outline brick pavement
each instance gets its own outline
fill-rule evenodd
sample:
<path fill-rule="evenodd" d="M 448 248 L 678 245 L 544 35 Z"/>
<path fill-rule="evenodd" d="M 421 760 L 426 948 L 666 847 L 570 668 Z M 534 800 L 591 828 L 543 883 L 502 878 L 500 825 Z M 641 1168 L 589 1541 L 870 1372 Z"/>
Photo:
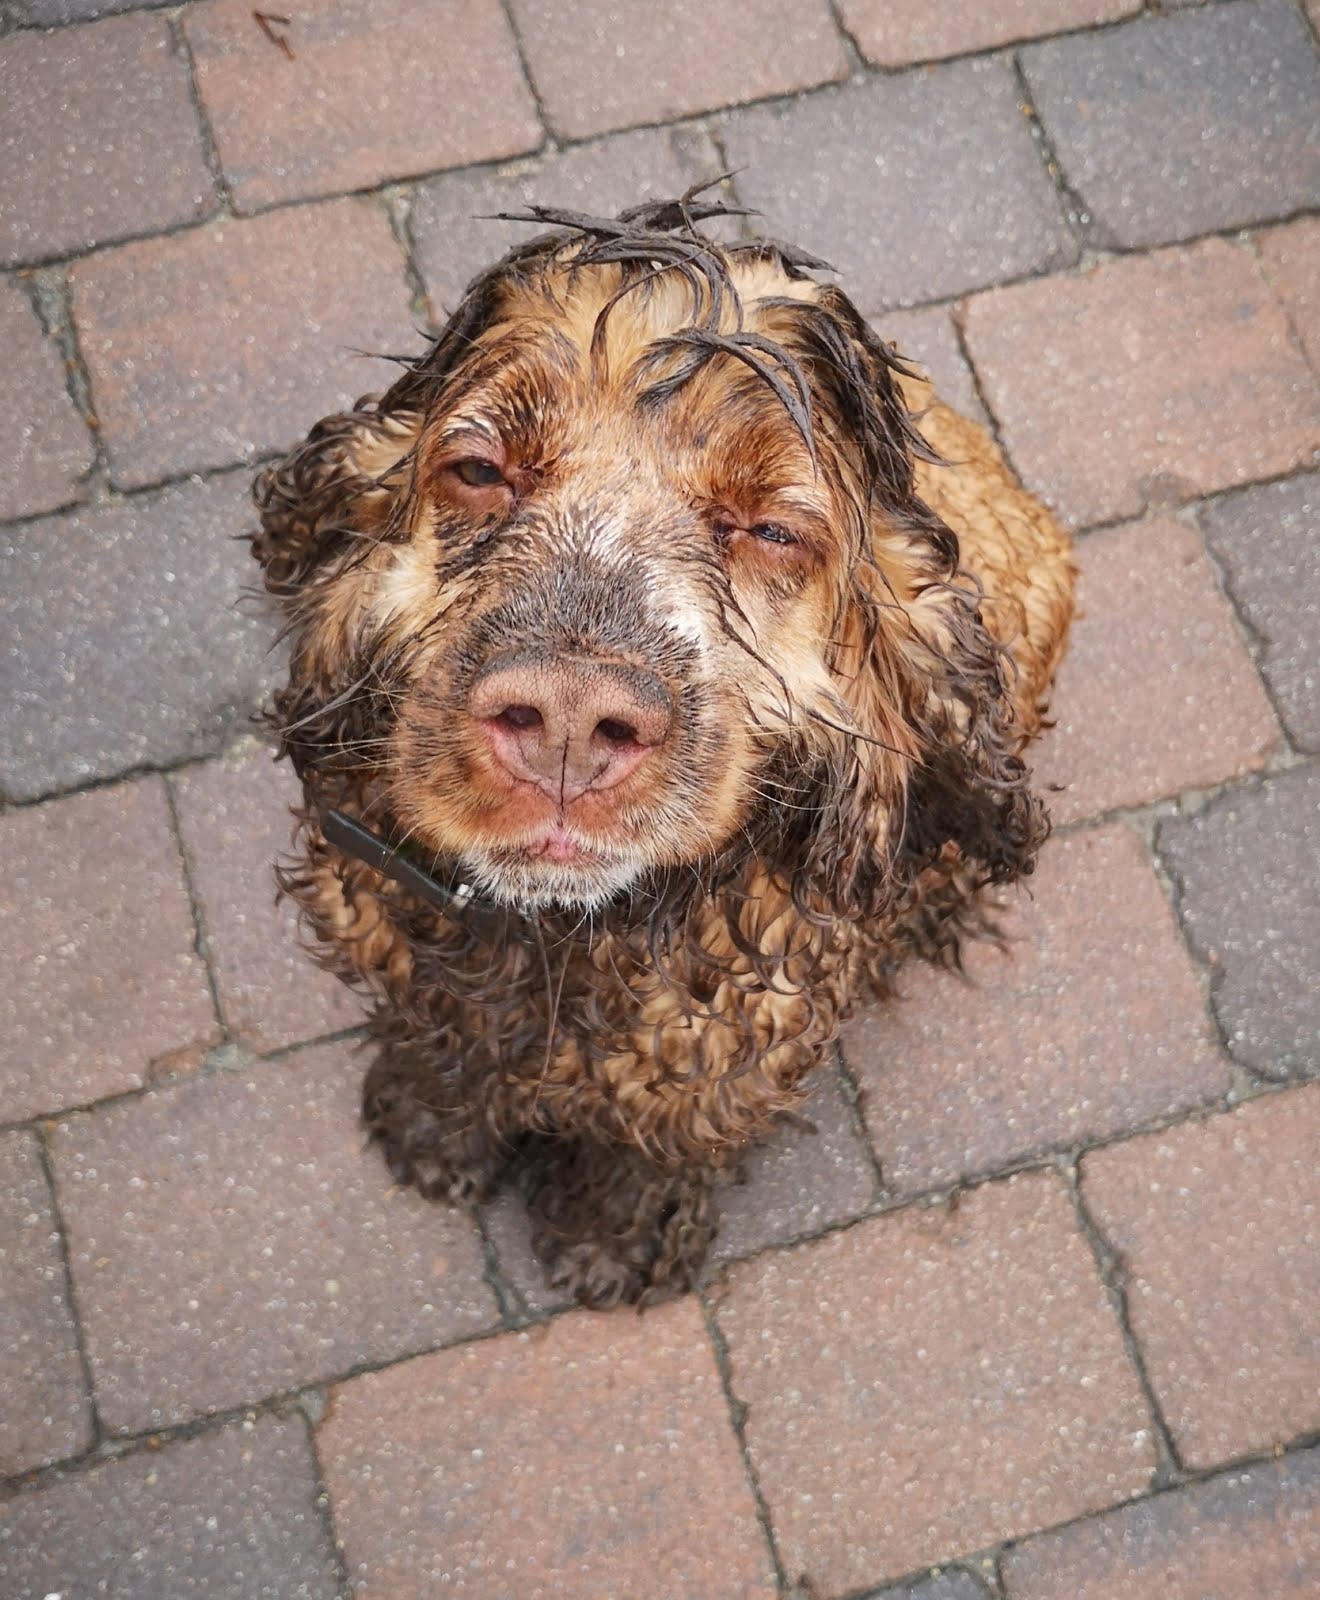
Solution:
<path fill-rule="evenodd" d="M 557 1595 L 824 1600 L 1303 1599 L 1320 1591 L 1320 1188 L 1320 596 L 1313 553 L 1320 514 L 1318 8 L 1281 0 L 751 3 L 570 5 L 569 0 L 284 0 L 286 55 L 237 0 L 3 0 L 0 23 L 0 336 L 12 367 L 0 401 L 0 802 L 0 1597 Z M 959 406 L 988 420 L 1024 478 L 1078 527 L 1083 609 L 1038 763 L 1059 823 L 1032 889 L 1005 912 L 1013 953 L 973 952 L 969 981 L 913 970 L 900 1002 L 856 1019 L 808 1108 L 818 1133 L 784 1132 L 732 1194 L 703 1295 L 644 1315 L 587 1315 L 556 1304 L 531 1261 L 522 1213 L 506 1196 L 474 1222 L 392 1190 L 355 1126 L 355 1003 L 298 957 L 266 867 L 287 837 L 289 784 L 248 721 L 279 665 L 240 602 L 248 471 L 388 371 L 369 354 L 407 353 L 511 230 L 471 215 L 531 200 L 607 209 L 729 167 L 768 228 L 836 260 L 859 301 Z"/>

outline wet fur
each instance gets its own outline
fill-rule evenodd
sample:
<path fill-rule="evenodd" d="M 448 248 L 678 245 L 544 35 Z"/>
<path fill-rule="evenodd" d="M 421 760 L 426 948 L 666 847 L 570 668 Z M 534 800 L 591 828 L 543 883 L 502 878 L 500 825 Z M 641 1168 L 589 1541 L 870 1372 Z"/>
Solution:
<path fill-rule="evenodd" d="M 259 478 L 256 553 L 287 619 L 293 666 L 272 718 L 306 788 L 297 859 L 280 870 L 326 965 L 371 996 L 377 1053 L 365 1084 L 364 1117 L 398 1181 L 463 1204 L 490 1195 L 515 1158 L 532 1213 L 535 1246 L 557 1285 L 596 1306 L 689 1287 L 714 1232 L 714 1194 L 747 1148 L 794 1108 L 850 1006 L 910 954 L 948 962 L 985 921 L 981 891 L 1029 873 L 1048 826 L 1022 760 L 1068 629 L 1073 578 L 1064 534 L 1018 486 L 985 432 L 939 405 L 802 253 L 765 241 L 719 248 L 694 227 L 709 208 L 690 198 L 607 219 L 537 212 L 553 226 L 477 279 L 436 344 L 385 396 L 318 424 L 305 443 Z M 521 906 L 541 881 L 488 821 L 513 815 L 456 708 L 483 660 L 522 642 L 645 664 L 673 688 L 682 714 L 664 754 L 609 808 L 589 799 L 583 829 L 625 856 L 616 878 L 574 888 L 575 904 Z M 331 806 L 410 846 L 425 865 L 476 877 L 512 904 L 479 918 L 440 912 L 325 843 L 316 821 Z M 474 405 L 511 447 L 515 485 L 495 504 L 454 486 L 447 433 Z M 790 547 L 747 533 L 770 486 L 802 537 Z"/>

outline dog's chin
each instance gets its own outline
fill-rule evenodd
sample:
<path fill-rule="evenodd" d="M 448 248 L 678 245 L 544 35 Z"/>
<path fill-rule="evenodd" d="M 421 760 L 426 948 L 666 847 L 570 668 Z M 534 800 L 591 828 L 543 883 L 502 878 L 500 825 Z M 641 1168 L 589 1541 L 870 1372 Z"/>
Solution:
<path fill-rule="evenodd" d="M 561 909 L 585 914 L 599 910 L 632 887 L 641 876 L 645 865 L 638 860 L 618 859 L 609 860 L 583 854 L 573 861 L 558 861 L 519 848 L 465 855 L 463 865 L 473 888 L 479 895 L 515 910 L 534 911 Z"/>

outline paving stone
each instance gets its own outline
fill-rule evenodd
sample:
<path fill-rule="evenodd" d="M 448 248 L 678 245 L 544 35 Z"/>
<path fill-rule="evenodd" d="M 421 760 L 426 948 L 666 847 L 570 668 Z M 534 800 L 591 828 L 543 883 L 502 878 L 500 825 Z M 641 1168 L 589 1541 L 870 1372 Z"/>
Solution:
<path fill-rule="evenodd" d="M 53 1140 L 58 1196 L 69 1239 L 70 1260 L 101 1417 L 109 1429 L 134 1433 L 221 1410 L 480 1331 L 496 1320 L 479 1242 L 468 1218 L 391 1187 L 382 1162 L 364 1148 L 358 1122 L 362 1058 L 342 1043 L 210 1076 L 60 1123 Z"/>
<path fill-rule="evenodd" d="M 1197 1469 L 1271 1447 L 1320 1428 L 1320 1278 L 1314 1270 L 1320 1247 L 1320 1085 L 1259 1099 L 1234 1112 L 1095 1152 L 1082 1163 L 1082 1197 L 1117 1256 L 1127 1285 L 1128 1314 L 1155 1394 L 1183 1461 Z"/>
<path fill-rule="evenodd" d="M 989 1590 L 968 1571 L 954 1569 L 915 1583 L 886 1588 L 867 1600 L 989 1600 Z"/>
<path fill-rule="evenodd" d="M 6 470 L 0 477 L 0 520 L 32 515 L 66 505 L 77 497 L 81 480 L 92 466 L 94 454 L 92 439 L 66 388 L 64 363 L 56 346 L 45 338 L 27 297 L 16 281 L 0 277 L 0 348 L 5 349 L 9 375 L 0 395 L 0 437 L 5 438 L 8 455 Z"/>
<path fill-rule="evenodd" d="M 971 357 L 1012 458 L 1027 480 L 1065 518 L 1079 525 L 1136 517 L 1151 502 L 1180 500 L 1288 471 L 1308 461 L 1320 443 L 1320 388 L 1290 340 L 1284 316 L 1248 253 L 1218 239 L 1111 262 L 1077 275 L 999 289 L 970 301 L 963 317 Z"/>
<path fill-rule="evenodd" d="M 984 424 L 987 419 L 976 389 L 972 372 L 962 352 L 951 316 L 946 309 L 936 307 L 887 314 L 877 322 L 876 329 L 884 339 L 895 344 L 908 365 L 913 366 L 931 381 L 937 397 L 955 410 Z"/>
<path fill-rule="evenodd" d="M 943 970 L 913 964 L 900 977 L 901 1000 L 868 1009 L 844 1031 L 845 1056 L 860 1080 L 865 1115 L 887 1190 L 913 1193 L 997 1168 L 1041 1148 L 1074 1146 L 1210 1100 L 1228 1090 L 1227 1072 L 1211 1037 L 1200 991 L 1162 892 L 1137 837 L 1119 824 L 1058 837 L 1047 845 L 1027 895 L 1019 892 L 1002 924 L 1010 942 L 1006 953 L 983 941 L 966 949 L 967 982 Z"/>
<path fill-rule="evenodd" d="M 14 33 L 0 44 L 0 219 L 0 266 L 41 259 L 198 219 L 215 204 L 189 89 L 187 64 L 174 52 L 165 19 L 150 14 L 113 18 L 90 28 Z"/>
<path fill-rule="evenodd" d="M 17 0 L 16 11 L 33 25 L 44 27 L 61 26 L 70 23 L 87 21 L 123 11 L 143 9 L 160 5 L 162 0 Z"/>
<path fill-rule="evenodd" d="M 866 59 L 877 66 L 894 67 L 988 49 L 1016 41 L 1117 20 L 1140 10 L 1140 0 L 1005 0 L 976 0 L 955 6 L 932 6 L 924 0 L 840 0 L 840 18 Z"/>
<path fill-rule="evenodd" d="M 317 1443 L 350 1578 L 364 1595 L 468 1593 L 493 1600 L 572 1595 L 573 1600 L 613 1600 L 628 1594 L 717 1595 L 732 1600 L 770 1600 L 777 1592 L 699 1305 L 690 1297 L 639 1316 L 577 1313 L 533 1332 L 474 1343 L 354 1379 L 333 1392 Z"/>
<path fill-rule="evenodd" d="M 360 1024 L 366 1009 L 339 980 L 315 964 L 302 947 L 296 911 L 291 902 L 277 904 L 273 866 L 278 856 L 289 857 L 293 824 L 289 808 L 301 798 L 301 788 L 289 767 L 275 765 L 270 747 L 254 743 L 216 762 L 184 772 L 174 779 L 180 822 L 207 948 L 227 1029 L 256 1050 L 270 1050 Z"/>
<path fill-rule="evenodd" d="M 281 672 L 271 622 L 238 606 L 241 592 L 254 581 L 253 563 L 237 536 L 253 523 L 246 472 L 4 528 L 0 535 L 0 692 L 7 709 L 0 738 L 0 786 L 17 799 L 32 798 L 59 787 L 208 753 L 250 720 L 254 710 Z"/>
<path fill-rule="evenodd" d="M 25 1131 L 0 1135 L 0 1475 L 9 1476 L 80 1452 L 91 1442 L 92 1426 L 60 1248 L 60 1235 L 35 1138 Z M 3 1521 L 0 1517 L 0 1573 L 4 1564 Z"/>
<path fill-rule="evenodd" d="M 510 0 L 533 82 L 555 131 L 574 138 L 617 128 L 664 121 L 722 106 L 795 91 L 846 77 L 849 65 L 825 0 L 677 0 L 660 7 L 643 0 L 614 0 L 585 14 L 569 0 Z"/>
<path fill-rule="evenodd" d="M 1263 670 L 1290 737 L 1303 749 L 1320 752 L 1320 574 L 1312 557 L 1320 528 L 1320 477 L 1306 476 L 1233 494 L 1203 510 L 1200 519 L 1210 545 L 1225 573 L 1227 587 L 1260 645 Z"/>
<path fill-rule="evenodd" d="M 494 212 L 523 210 L 532 203 L 608 216 L 645 199 L 678 196 L 702 175 L 672 130 L 637 130 L 499 168 L 443 175 L 418 187 L 409 218 L 418 264 L 429 291 L 433 314 L 439 322 L 455 309 L 469 280 L 517 243 L 542 230 L 538 226 L 489 220 Z"/>
<path fill-rule="evenodd" d="M 0 899 L 0 1060 L 0 1122 L 17 1121 L 141 1086 L 155 1073 L 194 1066 L 217 1032 L 202 964 L 194 949 L 194 930 L 162 783 L 150 778 L 11 812 L 0 820 L 6 866 L 5 894 Z"/>
<path fill-rule="evenodd" d="M 1033 1540 L 1006 1553 L 1002 1564 L 1008 1600 L 1155 1600 L 1307 1600 L 1320 1590 L 1320 1451 L 1311 1450 L 1230 1473 L 1206 1483 L 1181 1488 Z"/>
<path fill-rule="evenodd" d="M 318 1485 L 304 1423 L 267 1416 L 99 1463 L 9 1501 L 0 1520 L 0 1586 L 8 1600 L 77 1600 L 94 1595 L 109 1600 L 257 1600 L 336 1600 L 338 1588 L 334 1555 L 317 1506 Z"/>
<path fill-rule="evenodd" d="M 1289 0 L 1244 0 L 1169 18 L 1147 18 L 1123 28 L 1044 43 L 1024 51 L 1020 59 L 1041 119 L 1069 184 L 1085 208 L 1087 234 L 1102 246 L 1138 248 L 1287 214 L 1320 201 L 1320 142 L 1316 137 L 1316 105 L 1320 95 L 1320 64 L 1305 24 Z"/>
<path fill-rule="evenodd" d="M 371 187 L 381 181 L 515 154 L 541 144 L 543 135 L 500 0 L 462 0 L 439 19 L 429 0 L 290 0 L 271 29 L 286 39 L 292 59 L 268 38 L 254 20 L 250 0 L 207 0 L 182 12 L 184 27 L 195 57 L 198 89 L 216 139 L 219 161 L 238 208 L 244 212 L 287 200 Z M 461 48 L 445 48 L 444 32 L 461 41 Z"/>
<path fill-rule="evenodd" d="M 1212 1002 L 1234 1057 L 1267 1079 L 1320 1069 L 1320 989 L 1314 978 L 1320 967 L 1320 766 L 1312 765 L 1276 775 L 1260 786 L 1221 794 L 1196 816 L 1168 821 L 1159 829 L 1158 850 L 1178 878 L 1180 915 L 1190 938 L 1212 968 Z"/>
<path fill-rule="evenodd" d="M 1306 218 L 1258 236 L 1257 244 L 1267 275 L 1284 304 L 1302 345 L 1313 367 L 1320 372 L 1320 218 Z"/>
<path fill-rule="evenodd" d="M 820 1594 L 838 1595 L 1111 1504 L 1143 1489 L 1155 1460 L 1146 1412 L 1094 1263 L 1060 1179 L 1034 1173 L 977 1189 L 952 1209 L 915 1207 L 734 1268 L 716 1312 L 729 1346 L 732 1391 L 748 1408 L 744 1435 L 787 1573 L 805 1575 Z"/>
<path fill-rule="evenodd" d="M 765 213 L 768 233 L 787 238 L 831 262 L 865 313 L 939 299 L 1009 278 L 1066 264 L 1076 256 L 1058 202 L 1019 106 L 1019 91 L 1009 68 L 1000 62 L 980 60 L 844 87 L 784 105 L 734 114 L 723 120 L 721 138 L 743 199 Z"/>
<path fill-rule="evenodd" d="M 780 1243 L 856 1217 L 870 1204 L 875 1187 L 875 1173 L 867 1148 L 853 1129 L 852 1118 L 833 1070 L 818 1073 L 814 1088 L 801 1113 L 816 1129 L 815 1133 L 790 1124 L 779 1129 L 767 1143 L 756 1148 L 747 1159 L 747 1182 L 724 1191 L 720 1197 L 720 1225 L 713 1251 L 713 1260 L 751 1254 L 771 1244 Z"/>
<path fill-rule="evenodd" d="M 230 464 L 296 442 L 319 417 L 393 381 L 395 369 L 374 355 L 417 353 L 419 345 L 408 307 L 402 258 L 383 209 L 373 200 L 349 198 L 134 244 L 79 262 L 71 271 L 75 313 L 116 485 L 135 486 L 172 475 Z"/>
<path fill-rule="evenodd" d="M 1169 518 L 1089 535 L 1077 545 L 1079 611 L 1050 703 L 1055 726 L 1035 749 L 1031 762 L 1038 785 L 1049 792 L 1050 813 L 1057 826 L 1119 806 L 1136 806 L 1195 785 L 1206 786 L 1261 767 L 1279 741 L 1279 728 L 1234 623 L 1232 609 L 1220 593 L 1195 531 Z"/>

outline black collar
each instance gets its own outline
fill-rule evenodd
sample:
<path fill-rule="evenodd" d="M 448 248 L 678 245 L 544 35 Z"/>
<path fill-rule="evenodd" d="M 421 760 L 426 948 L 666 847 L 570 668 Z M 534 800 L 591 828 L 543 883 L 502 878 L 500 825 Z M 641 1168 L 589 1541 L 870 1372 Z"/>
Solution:
<path fill-rule="evenodd" d="M 395 881 L 411 893 L 444 913 L 452 919 L 486 931 L 507 932 L 511 923 L 522 920 L 524 913 L 480 894 L 453 874 L 447 882 L 441 882 L 379 836 L 337 810 L 325 809 L 319 812 L 320 829 L 328 843 Z"/>

